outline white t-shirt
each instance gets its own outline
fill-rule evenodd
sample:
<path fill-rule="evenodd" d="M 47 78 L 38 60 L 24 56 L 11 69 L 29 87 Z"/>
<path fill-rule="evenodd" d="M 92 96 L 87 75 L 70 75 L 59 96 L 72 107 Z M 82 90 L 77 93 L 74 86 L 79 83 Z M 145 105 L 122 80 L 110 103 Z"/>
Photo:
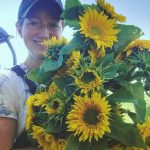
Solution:
<path fill-rule="evenodd" d="M 26 101 L 31 94 L 28 86 L 24 80 L 13 71 L 9 70 L 0 70 L 0 117 L 5 117 L 12 118 L 16 120 L 17 120 L 17 129 L 16 138 L 21 134 L 25 127 L 26 109 Z M 20 65 L 23 70 L 24 68 L 24 71 L 27 71 L 23 65 Z"/>

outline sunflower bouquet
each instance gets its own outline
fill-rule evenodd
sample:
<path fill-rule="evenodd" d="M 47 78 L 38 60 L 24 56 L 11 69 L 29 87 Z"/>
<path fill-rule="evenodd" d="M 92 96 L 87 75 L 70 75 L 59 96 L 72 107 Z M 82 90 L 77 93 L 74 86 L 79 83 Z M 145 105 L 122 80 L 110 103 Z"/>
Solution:
<path fill-rule="evenodd" d="M 62 39 L 58 40 L 54 37 L 49 40 L 43 41 L 43 44 L 47 46 L 48 50 L 45 54 L 45 58 L 43 64 L 38 68 L 31 71 L 28 75 L 29 78 L 39 83 L 36 93 L 28 98 L 27 105 L 26 129 L 31 138 L 38 143 L 39 147 L 43 147 L 44 150 L 132 150 L 142 150 L 150 149 L 150 99 L 150 40 L 139 40 L 143 33 L 138 26 L 122 24 L 127 19 L 116 12 L 113 6 L 103 0 L 99 0 L 94 4 L 89 5 L 83 4 L 78 0 L 66 0 L 65 10 L 62 16 L 65 20 L 65 24 L 73 28 L 74 32 L 73 39 L 69 41 L 63 37 Z"/>

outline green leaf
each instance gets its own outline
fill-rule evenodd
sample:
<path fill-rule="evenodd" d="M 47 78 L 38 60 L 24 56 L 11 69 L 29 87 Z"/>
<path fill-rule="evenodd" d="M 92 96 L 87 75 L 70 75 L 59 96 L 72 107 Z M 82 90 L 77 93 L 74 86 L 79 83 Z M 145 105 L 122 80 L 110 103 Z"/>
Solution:
<path fill-rule="evenodd" d="M 58 78 L 59 77 L 53 79 L 53 80 L 59 89 L 63 90 L 64 89 L 65 89 L 68 84 L 68 78 L 66 77 L 62 77 Z"/>
<path fill-rule="evenodd" d="M 137 100 L 132 96 L 130 92 L 125 89 L 127 88 L 122 88 L 124 87 L 121 88 L 115 92 L 111 95 L 110 94 L 109 99 L 114 101 L 115 102 L 126 102 L 133 103 L 135 103 L 133 102 Z"/>
<path fill-rule="evenodd" d="M 104 68 L 108 66 L 109 64 L 113 62 L 114 56 L 114 54 L 112 52 L 111 54 L 107 54 L 103 59 L 101 62 L 100 67 Z"/>
<path fill-rule="evenodd" d="M 118 90 L 112 94 L 109 98 L 113 100 L 115 102 L 124 102 L 133 103 L 134 105 L 137 117 L 137 120 L 140 121 L 144 121 L 144 119 L 146 111 L 146 104 L 144 98 L 144 90 L 143 85 L 139 82 L 134 83 L 120 82 L 120 83 L 123 87 Z"/>
<path fill-rule="evenodd" d="M 80 145 L 78 138 L 76 137 L 72 134 L 71 134 L 68 139 L 67 145 L 66 146 L 66 150 L 79 150 L 79 143 Z"/>
<path fill-rule="evenodd" d="M 80 43 L 76 42 L 72 43 L 72 42 L 68 44 L 69 45 L 64 46 L 60 52 L 60 54 L 65 55 L 63 54 L 68 55 L 69 54 L 74 50 L 78 48 L 80 47 L 78 47 Z"/>
<path fill-rule="evenodd" d="M 86 10 L 90 8 L 91 9 L 95 9 L 99 12 L 103 11 L 102 10 L 98 5 L 93 3 L 94 4 L 83 4 L 83 5 L 85 9 Z"/>
<path fill-rule="evenodd" d="M 36 117 L 35 122 L 41 120 L 39 121 L 43 121 L 47 120 L 47 116 L 48 118 L 47 114 L 43 113 L 41 113 L 41 108 L 35 107 L 33 109 L 33 113 Z"/>
<path fill-rule="evenodd" d="M 139 120 L 137 120 L 137 116 L 136 113 L 129 111 L 127 111 L 127 113 L 132 120 L 135 124 L 139 122 Z"/>
<path fill-rule="evenodd" d="M 49 59 L 45 59 L 41 67 L 44 71 L 45 72 L 52 71 L 56 70 L 62 65 L 63 59 L 62 55 L 60 55 L 57 61 L 53 61 Z"/>
<path fill-rule="evenodd" d="M 139 99 L 137 104 L 136 102 L 134 105 L 137 116 L 137 119 L 140 121 L 144 121 L 145 116 L 146 112 L 146 105 L 145 101 Z"/>
<path fill-rule="evenodd" d="M 114 64 L 107 67 L 107 68 L 102 71 L 102 75 L 104 79 L 111 79 L 115 77 L 119 68 L 119 64 Z"/>
<path fill-rule="evenodd" d="M 93 141 L 91 142 L 91 146 L 90 150 L 106 150 L 108 147 L 106 140 L 102 139 L 98 141 Z"/>
<path fill-rule="evenodd" d="M 149 105 L 146 109 L 146 113 L 145 118 L 146 120 L 149 116 L 150 118 L 150 107 Z"/>
<path fill-rule="evenodd" d="M 74 92 L 75 88 L 72 84 L 73 80 L 73 78 L 69 76 L 64 76 L 66 77 L 54 78 L 53 79 L 53 80 L 57 86 L 59 88 L 63 91 L 65 88 L 66 90 L 66 92 L 70 95 Z"/>
<path fill-rule="evenodd" d="M 118 37 L 118 41 L 120 42 L 116 42 L 113 47 L 117 53 L 120 51 L 122 51 L 128 44 L 137 39 L 141 36 L 143 35 L 143 33 L 141 29 L 139 27 L 132 25 L 119 24 L 119 26 L 118 24 L 116 28 L 121 30 L 120 31 L 117 36 Z"/>
<path fill-rule="evenodd" d="M 56 125 L 55 121 L 52 120 L 51 119 L 46 127 L 46 132 L 49 133 L 59 133 L 65 130 L 66 128 L 66 126 L 64 125 L 65 124 L 61 125 L 57 123 Z"/>
<path fill-rule="evenodd" d="M 50 83 L 51 81 L 51 77 L 53 76 L 53 72 L 49 72 L 45 73 L 45 72 L 40 69 L 42 68 L 37 68 L 35 69 L 34 69 L 28 72 L 27 77 L 31 80 L 37 83 L 41 84 L 45 84 L 46 85 Z"/>
<path fill-rule="evenodd" d="M 68 45 L 64 46 L 61 50 L 59 54 L 62 55 L 66 55 L 70 54 L 73 50 L 79 50 L 83 49 L 81 50 L 85 49 L 86 46 L 84 37 L 78 32 L 75 34 L 74 33 L 74 37 Z"/>
<path fill-rule="evenodd" d="M 90 143 L 86 141 L 84 142 L 80 142 L 79 147 L 79 149 L 77 150 L 89 150 L 90 148 Z"/>
<path fill-rule="evenodd" d="M 133 75 L 129 77 L 131 81 L 134 80 L 143 78 L 144 74 L 144 72 L 142 71 L 136 71 L 131 74 Z"/>
<path fill-rule="evenodd" d="M 83 5 L 81 4 L 79 0 L 73 0 L 69 1 L 71 0 L 66 0 L 65 5 L 65 9 L 63 13 L 65 13 L 63 15 L 65 19 L 72 20 L 77 19 L 78 21 L 79 15 L 81 15 L 84 9 Z"/>
<path fill-rule="evenodd" d="M 111 128 L 110 126 L 111 130 L 111 133 L 108 133 L 107 136 L 118 141 L 123 144 L 127 146 L 132 146 L 145 148 L 145 145 L 143 140 L 138 131 L 133 125 L 134 124 L 125 123 L 118 117 L 117 116 L 113 116 L 111 119 Z"/>
<path fill-rule="evenodd" d="M 73 27 L 74 29 L 78 29 L 80 27 L 79 24 L 78 20 L 76 19 L 70 20 L 66 19 L 65 22 L 65 24 L 63 25 L 67 26 L 68 24 L 69 27 Z"/>
<path fill-rule="evenodd" d="M 144 100 L 144 88 L 142 83 L 140 82 L 132 83 L 124 82 L 120 82 L 120 84 L 128 90 L 135 98 L 142 99 Z"/>
<path fill-rule="evenodd" d="M 42 79 L 39 73 L 39 68 L 35 68 L 37 69 L 33 69 L 27 73 L 27 78 L 35 82 L 41 83 L 42 81 Z"/>
<path fill-rule="evenodd" d="M 121 78 L 125 78 L 127 76 L 128 72 L 128 65 L 126 63 L 122 62 L 119 66 L 119 71 L 118 69 L 119 73 L 119 74 Z"/>

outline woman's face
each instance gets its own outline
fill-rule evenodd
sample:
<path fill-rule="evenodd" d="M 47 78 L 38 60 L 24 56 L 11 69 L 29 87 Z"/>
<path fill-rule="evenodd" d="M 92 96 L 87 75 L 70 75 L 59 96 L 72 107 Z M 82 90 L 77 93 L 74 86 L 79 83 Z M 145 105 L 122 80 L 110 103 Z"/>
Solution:
<path fill-rule="evenodd" d="M 58 39 L 61 37 L 63 28 L 63 20 L 57 20 L 52 18 L 49 13 L 42 9 L 37 11 L 33 11 L 31 15 L 23 20 L 23 24 L 18 26 L 17 27 L 21 37 L 23 40 L 29 52 L 29 56 L 32 58 L 38 59 L 42 59 L 44 58 L 43 55 L 46 50 L 46 47 L 42 45 L 42 41 L 45 39 L 49 39 L 53 36 L 54 36 Z"/>

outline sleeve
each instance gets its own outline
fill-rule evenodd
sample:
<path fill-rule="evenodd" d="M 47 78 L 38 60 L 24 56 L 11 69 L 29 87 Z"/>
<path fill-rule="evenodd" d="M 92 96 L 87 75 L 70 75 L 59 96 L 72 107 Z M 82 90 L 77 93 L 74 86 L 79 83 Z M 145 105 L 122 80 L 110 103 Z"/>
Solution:
<path fill-rule="evenodd" d="M 17 119 L 16 101 L 15 98 L 15 90 L 14 90 L 15 88 L 13 83 L 13 79 L 11 75 L 11 74 L 10 70 L 8 74 L 6 74 L 1 72 L 0 75 L 0 117 L 6 117 L 10 118 Z"/>

